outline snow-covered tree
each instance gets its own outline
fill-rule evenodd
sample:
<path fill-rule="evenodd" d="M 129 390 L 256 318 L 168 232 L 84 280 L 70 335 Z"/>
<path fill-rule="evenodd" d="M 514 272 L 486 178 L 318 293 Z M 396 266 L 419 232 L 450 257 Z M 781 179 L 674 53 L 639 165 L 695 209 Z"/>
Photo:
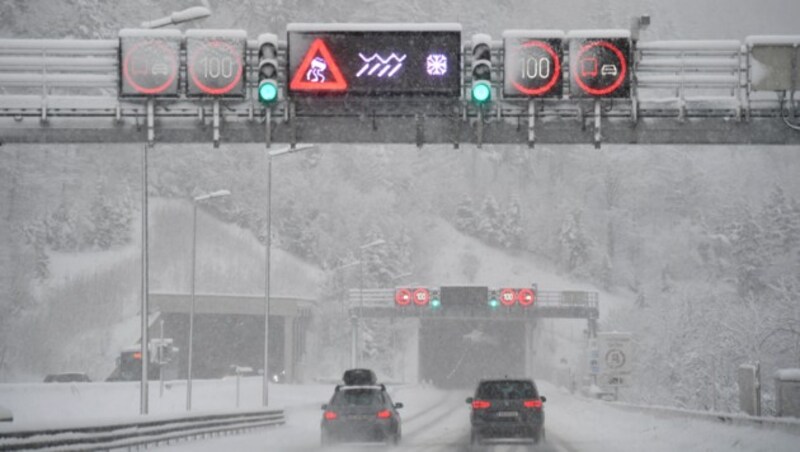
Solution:
<path fill-rule="evenodd" d="M 522 225 L 522 207 L 517 197 L 513 197 L 502 218 L 502 233 L 503 245 L 505 248 L 518 249 L 524 244 L 524 231 Z"/>
<path fill-rule="evenodd" d="M 565 269 L 569 272 L 573 271 L 579 266 L 587 261 L 589 254 L 589 241 L 583 228 L 581 219 L 582 215 L 581 210 L 574 210 L 563 220 L 559 236 L 559 242 L 562 248 L 562 261 L 565 265 Z"/>
<path fill-rule="evenodd" d="M 494 196 L 488 193 L 483 201 L 478 222 L 477 235 L 491 245 L 502 245 L 503 241 L 502 219 L 499 205 Z"/>
<path fill-rule="evenodd" d="M 470 235 L 474 234 L 477 230 L 477 216 L 475 212 L 472 197 L 467 196 L 456 206 L 456 212 L 454 221 L 454 225 L 458 230 Z"/>

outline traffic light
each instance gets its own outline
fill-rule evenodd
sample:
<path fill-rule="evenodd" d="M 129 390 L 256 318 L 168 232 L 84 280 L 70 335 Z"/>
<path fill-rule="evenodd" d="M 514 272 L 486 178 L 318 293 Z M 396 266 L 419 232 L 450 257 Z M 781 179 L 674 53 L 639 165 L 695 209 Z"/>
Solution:
<path fill-rule="evenodd" d="M 278 42 L 277 35 L 269 33 L 258 35 L 259 55 L 259 74 L 258 97 L 259 101 L 265 105 L 269 105 L 277 101 L 279 96 L 278 71 L 278 64 L 277 60 L 278 52 Z"/>
<path fill-rule="evenodd" d="M 472 82 L 470 94 L 472 102 L 478 105 L 484 104 L 490 101 L 492 96 L 492 89 L 491 76 L 492 72 L 491 53 L 491 36 L 484 34 L 477 34 L 472 36 L 472 55 L 471 68 Z"/>
<path fill-rule="evenodd" d="M 489 296 L 488 305 L 491 309 L 497 309 L 500 305 L 498 290 L 492 288 L 489 292 Z"/>
<path fill-rule="evenodd" d="M 442 306 L 441 301 L 440 291 L 437 287 L 436 289 L 431 289 L 430 292 L 430 307 L 433 309 L 438 309 Z"/>

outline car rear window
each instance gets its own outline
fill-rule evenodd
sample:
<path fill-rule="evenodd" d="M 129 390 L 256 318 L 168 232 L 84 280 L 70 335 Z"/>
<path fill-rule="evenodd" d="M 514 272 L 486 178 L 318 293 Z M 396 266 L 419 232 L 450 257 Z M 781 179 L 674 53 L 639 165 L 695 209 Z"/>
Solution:
<path fill-rule="evenodd" d="M 538 396 L 535 386 L 529 381 L 493 381 L 481 383 L 476 394 L 477 398 L 484 399 L 492 399 L 496 400 L 509 399 L 528 399 L 537 398 Z"/>
<path fill-rule="evenodd" d="M 375 406 L 383 404 L 383 396 L 380 390 L 372 389 L 348 389 L 346 390 L 341 390 L 335 394 L 331 403 L 332 405 L 343 406 Z"/>

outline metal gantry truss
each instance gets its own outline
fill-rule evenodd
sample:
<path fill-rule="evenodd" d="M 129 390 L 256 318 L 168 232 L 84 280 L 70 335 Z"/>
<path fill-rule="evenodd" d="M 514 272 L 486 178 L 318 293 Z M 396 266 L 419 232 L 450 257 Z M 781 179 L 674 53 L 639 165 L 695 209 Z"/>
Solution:
<path fill-rule="evenodd" d="M 364 289 L 362 294 L 356 289 L 351 289 L 348 294 L 349 312 L 351 316 L 363 318 L 414 318 L 452 320 L 466 320 L 525 321 L 538 318 L 586 319 L 593 322 L 599 318 L 599 305 L 598 292 L 557 291 L 537 291 L 537 299 L 533 306 L 525 307 L 517 305 L 509 307 L 503 306 L 492 308 L 486 303 L 482 305 L 468 306 L 448 304 L 448 300 L 442 300 L 442 306 L 435 308 L 429 305 L 417 306 L 412 303 L 408 306 L 396 306 L 394 300 L 395 289 Z"/>
<path fill-rule="evenodd" d="M 560 99 L 497 99 L 487 106 L 477 107 L 463 99 L 334 97 L 291 99 L 283 94 L 277 103 L 266 108 L 257 101 L 257 42 L 248 40 L 246 65 L 247 99 L 218 99 L 156 98 L 148 100 L 119 98 L 119 40 L 51 40 L 5 39 L 0 40 L 0 143 L 83 142 L 167 142 L 300 143 L 407 143 L 419 146 L 430 143 L 461 144 L 587 144 L 599 147 L 601 143 L 634 144 L 800 144 L 800 107 L 789 92 L 753 91 L 749 46 L 735 40 L 635 42 L 633 90 L 630 99 L 575 99 L 566 94 Z M 502 80 L 502 46 L 494 42 L 495 80 Z M 286 48 L 282 42 L 279 57 L 281 69 L 285 71 Z M 463 75 L 462 86 L 467 89 L 469 75 Z M 179 81 L 185 87 L 185 70 Z"/>

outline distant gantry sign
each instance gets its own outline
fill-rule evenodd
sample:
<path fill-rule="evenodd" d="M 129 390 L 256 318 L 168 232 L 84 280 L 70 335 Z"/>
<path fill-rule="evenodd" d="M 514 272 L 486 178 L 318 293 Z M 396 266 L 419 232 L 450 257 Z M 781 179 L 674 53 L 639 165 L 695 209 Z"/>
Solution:
<path fill-rule="evenodd" d="M 290 95 L 340 94 L 370 96 L 392 95 L 409 96 L 444 96 L 456 98 L 460 96 L 460 62 L 461 26 L 456 24 L 328 24 L 324 25 L 306 24 L 289 24 L 288 29 L 288 90 Z"/>

